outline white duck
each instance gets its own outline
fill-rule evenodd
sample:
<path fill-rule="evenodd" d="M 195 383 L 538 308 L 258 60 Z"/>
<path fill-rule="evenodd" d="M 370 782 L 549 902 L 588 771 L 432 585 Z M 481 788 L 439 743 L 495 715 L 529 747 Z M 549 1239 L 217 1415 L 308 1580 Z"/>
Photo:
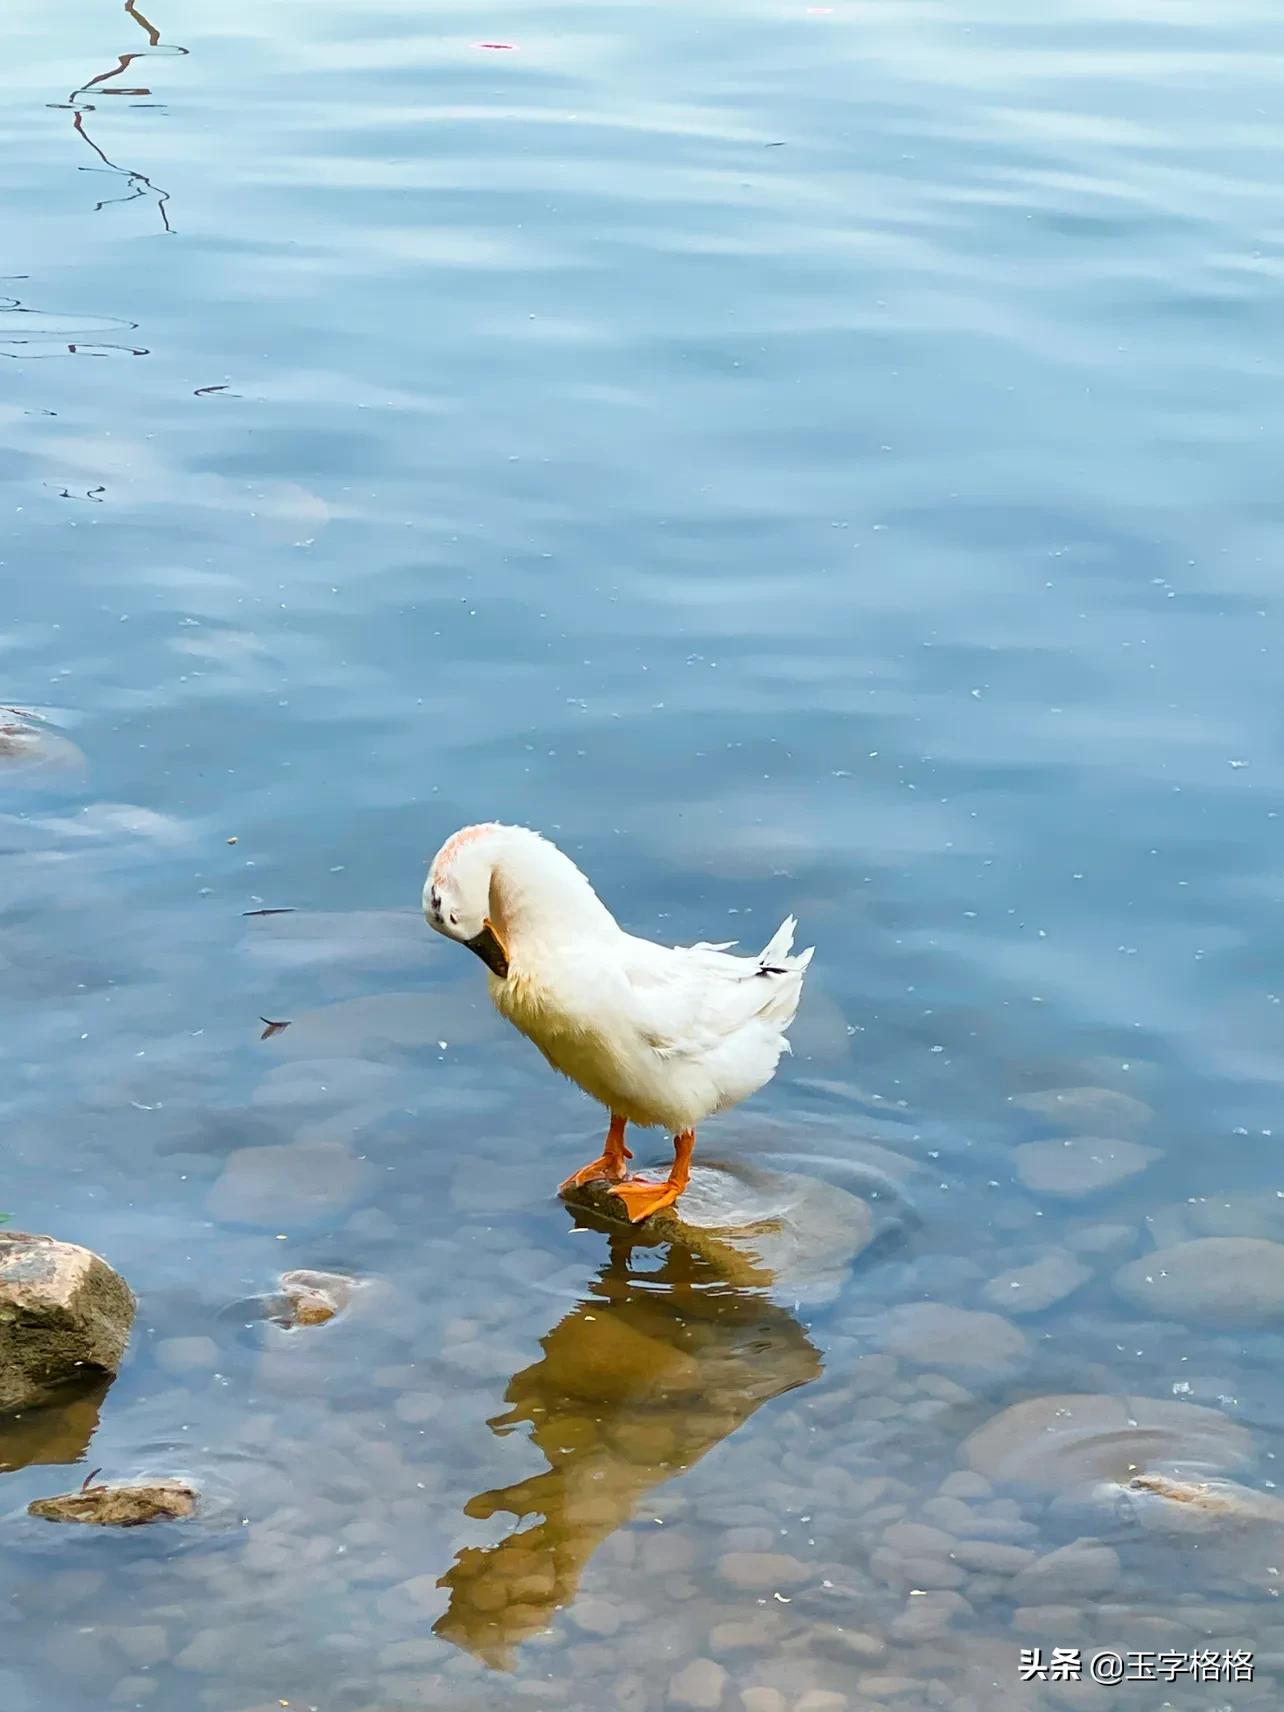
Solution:
<path fill-rule="evenodd" d="M 430 927 L 474 951 L 489 968 L 489 994 L 500 1012 L 535 1043 L 553 1066 L 607 1107 L 611 1120 L 602 1155 L 561 1184 L 563 1189 L 594 1179 L 608 1180 L 634 1222 L 674 1203 L 687 1185 L 697 1122 L 744 1099 L 768 1083 L 788 1045 L 784 1032 L 795 1016 L 812 950 L 790 956 L 796 922 L 788 917 L 758 958 L 729 957 L 726 945 L 661 946 L 624 932 L 570 858 L 531 829 L 487 822 L 457 831 L 434 857 L 423 892 L 423 910 Z M 629 1124 L 667 1127 L 674 1135 L 675 1161 L 666 1182 L 627 1177 L 625 1127 Z"/>

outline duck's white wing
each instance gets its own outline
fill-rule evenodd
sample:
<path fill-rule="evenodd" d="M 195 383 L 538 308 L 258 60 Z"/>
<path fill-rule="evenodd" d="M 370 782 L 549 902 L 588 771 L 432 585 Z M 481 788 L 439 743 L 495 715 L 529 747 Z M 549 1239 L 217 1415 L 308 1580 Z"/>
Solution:
<path fill-rule="evenodd" d="M 796 923 L 789 917 L 758 958 L 727 956 L 725 948 L 702 943 L 689 947 L 668 948 L 633 938 L 623 965 L 636 1026 L 658 1056 L 668 1059 L 708 1055 L 745 1028 L 760 1023 L 781 1034 L 796 1014 L 804 972 L 812 957 L 812 948 L 797 956 L 789 955 Z"/>

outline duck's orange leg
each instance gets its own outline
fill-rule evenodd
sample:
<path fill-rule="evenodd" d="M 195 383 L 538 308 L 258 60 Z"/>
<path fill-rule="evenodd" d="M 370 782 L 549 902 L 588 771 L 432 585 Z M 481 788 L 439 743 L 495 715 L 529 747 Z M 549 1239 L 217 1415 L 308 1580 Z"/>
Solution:
<path fill-rule="evenodd" d="M 602 1180 L 617 1182 L 626 1175 L 626 1161 L 633 1157 L 624 1140 L 626 1119 L 613 1112 L 602 1155 L 563 1181 L 559 1189 L 560 1194 L 589 1181 Z"/>
<path fill-rule="evenodd" d="M 695 1143 L 695 1131 L 689 1130 L 674 1137 L 675 1159 L 668 1179 L 660 1184 L 640 1179 L 614 1184 L 610 1193 L 622 1200 L 630 1222 L 639 1222 L 660 1209 L 674 1205 L 688 1184 L 690 1173 L 690 1161 Z"/>

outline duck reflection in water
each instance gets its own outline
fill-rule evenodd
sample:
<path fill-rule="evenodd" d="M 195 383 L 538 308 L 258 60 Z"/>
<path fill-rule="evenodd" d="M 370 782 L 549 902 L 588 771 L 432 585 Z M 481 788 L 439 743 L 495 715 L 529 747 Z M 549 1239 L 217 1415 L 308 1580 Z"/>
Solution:
<path fill-rule="evenodd" d="M 653 1271 L 633 1263 L 649 1252 L 626 1237 L 612 1236 L 609 1259 L 583 1300 L 543 1337 L 541 1359 L 514 1375 L 504 1395 L 511 1408 L 487 1423 L 500 1436 L 527 1424 L 549 1470 L 510 1487 L 480 1493 L 464 1508 L 470 1517 L 543 1517 L 491 1547 L 465 1547 L 439 1583 L 450 1595 L 448 1607 L 434 1626 L 436 1633 L 496 1668 L 511 1668 L 514 1649 L 574 1598 L 582 1572 L 602 1541 L 632 1519 L 645 1494 L 693 1466 L 769 1400 L 820 1377 L 822 1360 L 795 1317 L 767 1297 L 772 1275 L 728 1249 L 726 1262 L 672 1245 Z"/>

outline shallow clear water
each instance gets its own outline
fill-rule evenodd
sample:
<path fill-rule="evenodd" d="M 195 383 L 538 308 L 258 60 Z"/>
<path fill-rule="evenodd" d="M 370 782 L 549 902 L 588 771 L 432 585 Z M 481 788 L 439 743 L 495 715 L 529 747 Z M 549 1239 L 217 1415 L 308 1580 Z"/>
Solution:
<path fill-rule="evenodd" d="M 1115 1281 L 1129 1263 L 1193 1238 L 1284 1238 L 1279 506 L 1284 28 L 1255 0 L 789 5 L 250 6 L 59 2 L 5 16 L 7 255 L 0 317 L 3 555 L 0 701 L 46 720 L 0 768 L 3 1208 L 111 1258 L 141 1298 L 128 1364 L 110 1390 L 5 1435 L 0 1695 L 7 1712 L 155 1709 L 664 1708 L 789 1709 L 1280 1704 L 1279 1526 L 1175 1539 L 1072 1481 L 1059 1452 L 969 1486 L 967 1437 L 1017 1401 L 1074 1392 L 1207 1404 L 1252 1437 L 1219 1471 L 1268 1494 L 1281 1444 L 1281 1250 L 1252 1250 L 1255 1284 L 1210 1318 L 1208 1250 L 1179 1303 Z M 685 1255 L 577 1232 L 552 1187 L 596 1148 L 598 1113 L 487 1011 L 479 968 L 427 933 L 416 908 L 424 861 L 453 827 L 491 814 L 539 825 L 572 852 L 632 930 L 761 944 L 789 908 L 818 949 L 791 1059 L 755 1103 L 707 1128 L 705 1157 L 751 1158 L 870 1198 L 878 1239 L 824 1288 L 749 1289 Z M 201 1524 L 115 1534 L 28 1522 L 26 1502 L 105 1472 L 188 1474 L 210 1495 Z M 1255 1649 L 1252 1685 L 1020 1683 L 1021 1646 Z M 253 1315 L 289 1265 L 350 1271 L 365 1288 L 332 1326 L 287 1332 Z M 1067 1196 L 1016 1148 L 1064 1136 L 1154 1149 L 1133 1175 Z M 957 1548 L 968 1537 L 1040 1554 L 1085 1537 L 1118 1554 L 1077 1581 Z M 1052 1257 L 1068 1292 L 1023 1315 L 1010 1272 Z M 924 1301 L 992 1318 L 924 1318 Z"/>

